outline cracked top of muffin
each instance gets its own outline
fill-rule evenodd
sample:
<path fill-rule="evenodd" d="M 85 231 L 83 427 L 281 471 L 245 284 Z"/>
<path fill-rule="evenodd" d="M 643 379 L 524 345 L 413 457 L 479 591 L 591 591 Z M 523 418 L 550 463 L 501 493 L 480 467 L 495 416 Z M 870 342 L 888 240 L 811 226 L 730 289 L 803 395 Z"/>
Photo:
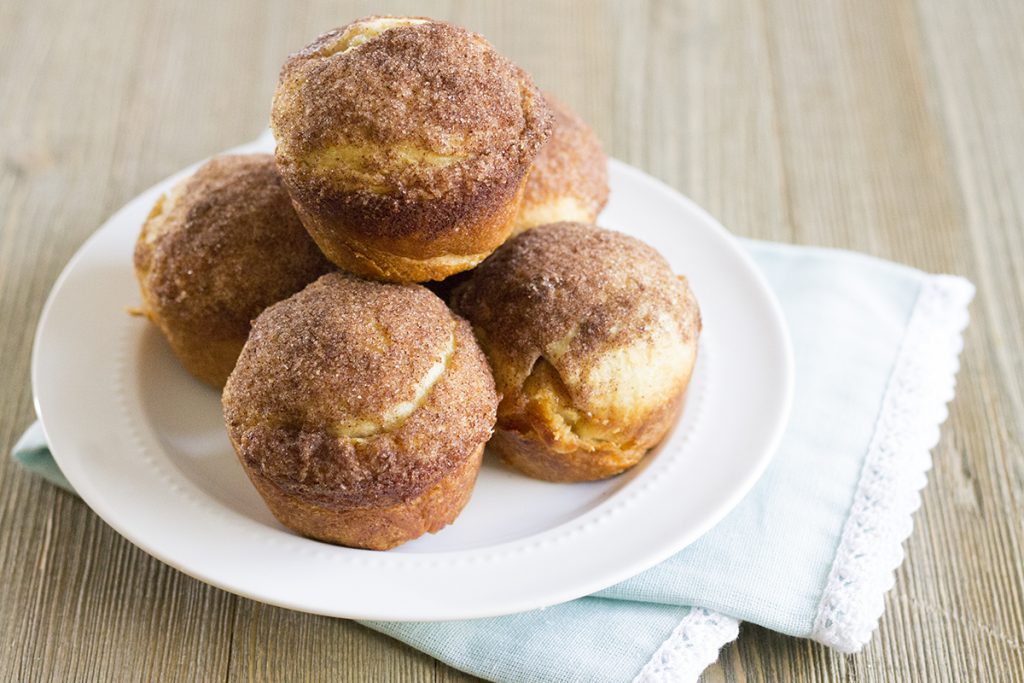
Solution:
<path fill-rule="evenodd" d="M 698 305 L 684 278 L 675 275 L 663 257 L 649 245 L 621 233 L 583 224 L 566 222 L 536 227 L 508 241 L 475 270 L 470 280 L 454 290 L 452 308 L 471 322 L 491 363 L 502 404 L 499 413 L 518 410 L 529 376 L 543 359 L 557 374 L 575 408 L 596 419 L 623 421 L 646 413 L 670 399 L 687 383 L 701 325 Z"/>
<path fill-rule="evenodd" d="M 282 172 L 314 176 L 334 190 L 429 199 L 461 191 L 473 191 L 476 184 L 506 182 L 524 172 L 550 131 L 551 117 L 540 93 L 527 74 L 497 52 L 483 37 L 454 25 L 425 18 L 375 16 L 361 19 L 326 33 L 285 62 L 273 103 L 272 122 Z"/>
<path fill-rule="evenodd" d="M 214 340 L 239 337 L 244 341 L 253 320 L 266 306 L 286 298 L 332 268 L 305 231 L 284 188 L 271 154 L 225 155 L 213 158 L 159 199 L 144 224 L 134 252 L 134 264 L 144 292 L 148 316 L 157 316 L 178 333 L 186 333 Z"/>
<path fill-rule="evenodd" d="M 325 275 L 298 294 L 265 310 L 254 323 L 253 330 L 225 389 L 223 401 L 228 431 L 243 461 L 282 489 L 330 505 L 391 504 L 417 495 L 468 459 L 490 437 L 497 401 L 492 378 L 468 323 L 454 315 L 430 290 L 417 285 L 370 282 L 339 272 Z"/>

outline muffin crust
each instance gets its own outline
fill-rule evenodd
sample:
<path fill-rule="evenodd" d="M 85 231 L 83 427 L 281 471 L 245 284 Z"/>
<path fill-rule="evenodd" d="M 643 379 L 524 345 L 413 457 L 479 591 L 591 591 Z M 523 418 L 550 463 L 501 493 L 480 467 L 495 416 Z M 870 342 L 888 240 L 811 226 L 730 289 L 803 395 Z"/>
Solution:
<path fill-rule="evenodd" d="M 538 153 L 528 178 L 513 235 L 535 226 L 564 221 L 595 223 L 608 198 L 608 159 L 595 132 L 567 106 L 546 92 L 545 99 L 553 115 L 553 128 L 551 136 Z"/>
<path fill-rule="evenodd" d="M 134 251 L 134 266 L 144 300 L 143 311 L 160 328 L 185 367 L 194 375 L 218 389 L 223 386 L 248 335 L 251 321 L 268 305 L 284 299 L 333 268 L 306 233 L 292 206 L 270 154 L 220 156 L 212 159 L 158 200 L 143 226 Z"/>
<path fill-rule="evenodd" d="M 449 24 L 421 18 L 369 17 L 326 33 L 285 63 L 273 104 L 272 125 L 278 143 L 277 161 L 303 222 L 326 254 L 339 266 L 357 273 L 390 280 L 437 280 L 475 265 L 507 238 L 516 213 L 526 172 L 551 128 L 550 114 L 540 94 L 526 73 L 501 56 L 480 36 Z"/>
<path fill-rule="evenodd" d="M 226 386 L 223 401 L 228 432 L 245 469 L 281 522 L 301 533 L 335 543 L 382 549 L 442 527 L 454 518 L 468 499 L 484 444 L 492 433 L 497 399 L 489 369 L 467 323 L 453 315 L 438 298 L 421 286 L 375 283 L 339 272 L 328 274 L 293 297 L 269 308 L 254 322 L 253 331 Z M 440 517 L 422 514 L 427 509 L 441 512 Z"/>
<path fill-rule="evenodd" d="M 492 367 L 501 397 L 494 446 L 507 461 L 534 477 L 558 481 L 580 481 L 611 476 L 635 464 L 660 441 L 676 419 L 695 360 L 700 324 L 699 308 L 684 278 L 675 276 L 663 258 L 651 247 L 626 235 L 581 224 L 561 223 L 534 228 L 512 239 L 475 270 L 469 281 L 454 290 L 453 308 L 470 320 Z"/>

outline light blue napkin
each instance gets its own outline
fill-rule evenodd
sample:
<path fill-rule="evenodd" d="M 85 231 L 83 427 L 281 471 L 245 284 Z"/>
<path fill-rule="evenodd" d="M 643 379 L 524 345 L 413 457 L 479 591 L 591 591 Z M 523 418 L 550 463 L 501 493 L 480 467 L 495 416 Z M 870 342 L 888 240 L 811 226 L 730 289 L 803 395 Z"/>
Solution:
<path fill-rule="evenodd" d="M 439 623 L 366 623 L 457 668 L 488 679 L 506 681 L 690 681 L 717 658 L 719 648 L 736 637 L 739 621 L 750 621 L 790 635 L 811 638 L 845 652 L 860 650 L 876 627 L 916 509 L 954 383 L 973 285 L 959 277 L 928 275 L 914 269 L 847 252 L 744 241 L 782 303 L 793 339 L 796 364 L 796 389 L 792 416 L 778 453 L 757 486 L 726 519 L 691 546 L 660 565 L 593 596 L 541 610 L 499 618 Z M 67 486 L 46 450 L 40 431 L 29 430 L 15 448 L 14 459 L 58 484 Z"/>

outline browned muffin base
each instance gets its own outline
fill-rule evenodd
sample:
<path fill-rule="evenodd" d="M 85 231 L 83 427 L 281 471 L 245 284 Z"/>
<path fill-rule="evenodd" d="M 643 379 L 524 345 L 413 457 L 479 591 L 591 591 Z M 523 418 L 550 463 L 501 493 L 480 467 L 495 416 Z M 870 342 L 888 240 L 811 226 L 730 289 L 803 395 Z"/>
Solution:
<path fill-rule="evenodd" d="M 410 214 L 409 221 L 424 222 L 423 230 L 393 237 L 384 237 L 385 226 L 375 233 L 367 231 L 366 207 L 356 208 L 341 204 L 326 212 L 315 202 L 295 202 L 294 206 L 308 232 L 327 258 L 341 269 L 357 275 L 391 282 L 417 282 L 438 281 L 475 267 L 506 240 L 511 233 L 519 210 L 526 184 L 525 175 L 509 197 L 493 187 L 477 200 L 468 197 L 457 209 L 461 214 L 458 231 L 439 238 L 430 235 L 430 229 L 445 224 L 451 212 L 438 210 L 438 203 L 410 202 L 405 209 L 391 214 L 384 209 L 373 214 L 388 215 L 382 226 L 400 224 L 406 221 L 405 213 Z M 367 202 L 387 204 L 383 199 L 370 197 Z"/>
<path fill-rule="evenodd" d="M 418 496 L 408 501 L 387 507 L 342 508 L 332 509 L 313 504 L 285 492 L 251 468 L 245 468 L 251 480 L 276 518 L 287 527 L 309 538 L 345 546 L 375 550 L 388 550 L 428 533 L 436 533 L 455 520 L 470 499 L 481 464 L 485 446 L 480 446 L 465 462 Z"/>
<path fill-rule="evenodd" d="M 201 340 L 189 334 L 182 334 L 147 311 L 145 315 L 160 329 L 181 365 L 194 377 L 216 389 L 222 388 L 231 372 L 245 343 L 245 337 L 219 340 Z M 147 306 L 151 306 L 143 290 Z"/>
<path fill-rule="evenodd" d="M 581 448 L 578 441 L 568 443 L 554 434 L 548 427 L 548 421 L 530 412 L 502 416 L 489 444 L 505 462 L 531 477 L 552 482 L 567 483 L 600 480 L 619 474 L 639 463 L 651 448 L 659 444 L 676 423 L 685 401 L 685 390 L 641 423 L 630 426 L 635 429 L 633 440 L 621 445 L 609 442 L 597 442 Z"/>

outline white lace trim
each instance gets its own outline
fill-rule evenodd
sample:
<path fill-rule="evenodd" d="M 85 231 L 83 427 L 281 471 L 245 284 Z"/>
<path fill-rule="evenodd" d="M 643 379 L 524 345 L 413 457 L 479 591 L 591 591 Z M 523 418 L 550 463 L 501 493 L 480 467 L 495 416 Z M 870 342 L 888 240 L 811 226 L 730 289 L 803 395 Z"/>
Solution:
<path fill-rule="evenodd" d="M 705 669 L 717 659 L 719 650 L 726 644 L 737 638 L 739 625 L 738 620 L 701 608 L 692 608 L 676 627 L 634 679 L 633 683 L 676 683 L 696 681 Z"/>
<path fill-rule="evenodd" d="M 894 573 L 904 557 L 902 544 L 913 528 L 912 514 L 920 505 L 920 493 L 931 465 L 930 450 L 939 442 L 939 427 L 948 415 L 946 405 L 953 396 L 963 331 L 968 321 L 968 306 L 975 288 L 965 279 L 951 276 L 932 276 L 925 280 L 910 319 L 885 395 L 851 508 L 816 615 L 811 638 L 847 653 L 858 651 L 868 642 L 884 610 L 884 597 L 895 581 Z"/>

